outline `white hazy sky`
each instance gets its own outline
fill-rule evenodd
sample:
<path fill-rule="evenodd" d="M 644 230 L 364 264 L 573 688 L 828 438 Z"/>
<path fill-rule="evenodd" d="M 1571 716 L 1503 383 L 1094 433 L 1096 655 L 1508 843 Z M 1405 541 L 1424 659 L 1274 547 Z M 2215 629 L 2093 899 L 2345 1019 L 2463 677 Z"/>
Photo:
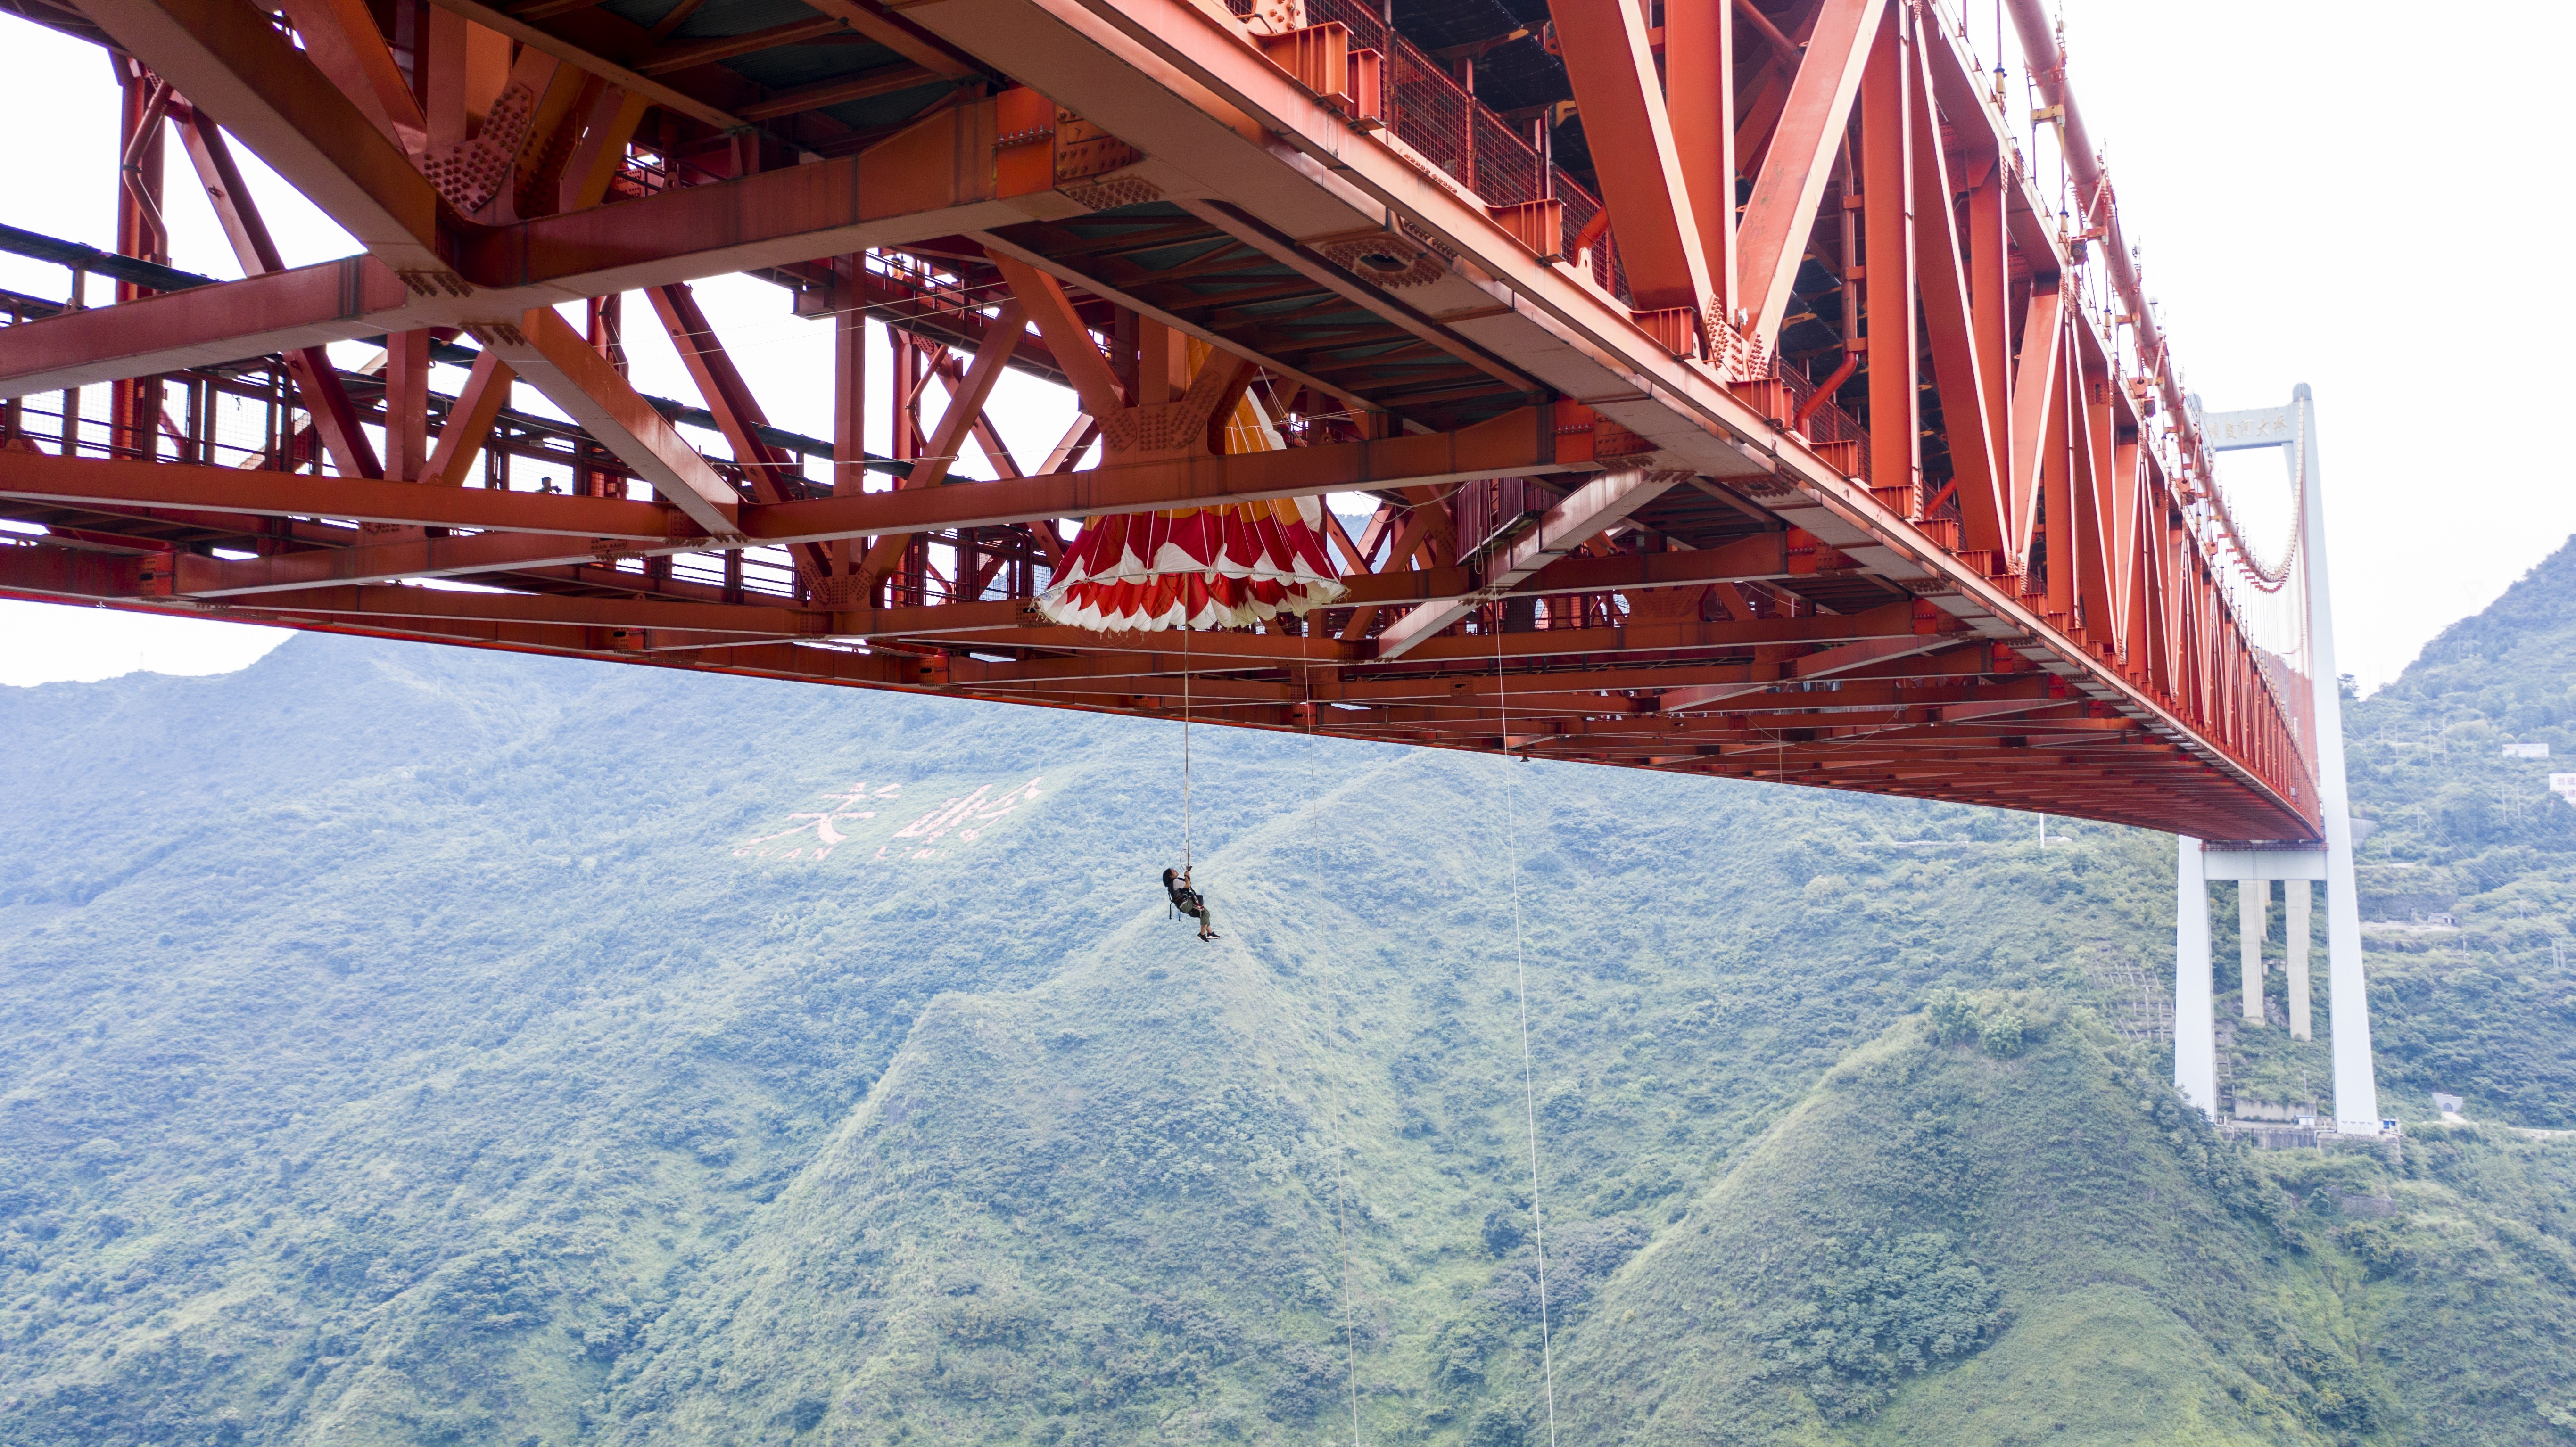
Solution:
<path fill-rule="evenodd" d="M 2576 5 L 2498 4 L 2448 11 L 2374 0 L 2068 0 L 2065 21 L 2072 83 L 2095 139 L 2107 149 L 2124 216 L 2191 386 L 2214 411 L 2279 403 L 2303 380 L 2317 393 L 2341 665 L 2370 688 L 2394 676 L 2443 625 L 2479 609 L 2576 530 L 2576 461 L 2544 441 L 2576 381 L 2576 357 L 2550 340 L 2570 333 L 2576 302 L 2533 264 L 2558 248 L 2568 204 L 2549 183 L 2564 126 L 2558 69 L 2576 41 Z M 103 52 L 0 16 L 0 133 L 17 137 L 0 222 L 106 247 L 113 243 L 116 92 Z M 246 665 L 283 635 L 242 625 L 0 601 L 0 685 L 101 678 L 132 671 L 212 673 Z M 726 277 L 699 286 L 713 321 L 779 425 L 827 435 L 825 329 L 790 317 L 783 292 Z M 357 248 L 243 150 L 256 192 L 291 265 L 329 259 Z M 174 143 L 168 168 L 175 265 L 223 277 L 240 274 Z M 1067 411 L 1042 385 L 1014 378 L 995 408 L 1015 450 L 1045 451 Z M 643 306 L 631 305 L 628 331 L 643 389 L 687 398 L 688 383 Z M 59 296 L 62 270 L 0 256 L 0 287 Z M 1993 0 L 1967 0 L 1971 33 L 1992 62 Z M 519 388 L 518 406 L 542 410 L 531 388 Z"/>

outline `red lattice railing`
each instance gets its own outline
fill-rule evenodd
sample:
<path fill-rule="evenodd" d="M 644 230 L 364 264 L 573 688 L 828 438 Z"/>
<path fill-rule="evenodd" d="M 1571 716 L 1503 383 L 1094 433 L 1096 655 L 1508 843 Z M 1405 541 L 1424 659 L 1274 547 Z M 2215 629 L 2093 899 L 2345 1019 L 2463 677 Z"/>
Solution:
<path fill-rule="evenodd" d="M 1490 205 L 1511 205 L 1544 199 L 1540 156 L 1528 137 L 1517 132 L 1493 112 L 1477 104 L 1472 113 L 1471 138 L 1473 185 L 1476 194 Z"/>
<path fill-rule="evenodd" d="M 1448 71 L 1387 25 L 1378 10 L 1360 0 L 1305 0 L 1309 24 L 1337 22 L 1350 29 L 1353 49 L 1377 49 L 1383 56 L 1381 107 L 1386 124 L 1405 145 L 1491 207 L 1555 198 L 1564 203 L 1566 218 L 1565 255 L 1576 256 L 1575 242 L 1600 209 L 1601 202 L 1560 168 L 1546 166 L 1534 141 L 1473 98 Z M 1629 293 L 1612 238 L 1604 233 L 1592 247 L 1592 271 L 1599 286 L 1624 300 Z M 1237 15 L 1250 15 L 1254 0 L 1228 0 Z"/>
<path fill-rule="evenodd" d="M 1570 259 L 1577 259 L 1585 253 L 1583 238 L 1602 209 L 1602 202 L 1558 170 L 1556 198 L 1562 203 L 1565 230 L 1563 252 Z M 1605 224 L 1589 248 L 1589 265 L 1596 284 L 1623 300 L 1631 297 L 1623 268 L 1619 265 L 1614 238 Z"/>
<path fill-rule="evenodd" d="M 1440 67 L 1398 37 L 1385 65 L 1384 99 L 1390 127 L 1422 158 L 1474 190 L 1470 118 L 1478 106 Z"/>

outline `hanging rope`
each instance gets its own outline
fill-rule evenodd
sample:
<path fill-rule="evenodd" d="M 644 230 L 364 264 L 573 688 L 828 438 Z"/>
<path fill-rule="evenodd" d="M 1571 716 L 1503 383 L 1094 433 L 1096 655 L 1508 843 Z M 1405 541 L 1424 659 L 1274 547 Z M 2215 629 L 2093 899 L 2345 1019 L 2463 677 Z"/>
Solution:
<path fill-rule="evenodd" d="M 1497 596 L 1491 614 L 1495 646 L 1495 671 L 1504 769 L 1502 794 L 1512 906 L 1516 980 L 1524 1086 L 1525 1119 L 1532 1191 L 1533 1232 L 1542 1333 L 1542 1365 L 1550 1447 L 1555 1447 L 1557 1435 L 1553 1396 L 1552 1337 L 1548 1297 L 1528 1009 L 1523 924 L 1517 878 L 1516 816 L 1511 769 L 1512 754 L 1508 730 L 1508 679 L 1504 669 L 1502 627 L 1506 604 Z"/>
<path fill-rule="evenodd" d="M 1181 625 L 1184 649 L 1184 759 L 1183 778 L 1184 848 L 1183 873 L 1186 877 L 1190 873 L 1192 858 L 1191 809 L 1192 797 L 1191 736 L 1191 670 L 1190 661 L 1191 629 L 1186 620 Z"/>
<path fill-rule="evenodd" d="M 1339 1053 L 1338 986 L 1331 964 L 1321 908 L 1309 911 L 1314 922 L 1316 955 L 1323 969 L 1326 1004 L 1326 1078 L 1331 1139 L 1335 1165 L 1335 1214 L 1341 1273 L 1342 1314 L 1346 1343 L 1346 1379 L 1353 1432 L 1352 1447 L 1361 1447 L 1362 1433 L 1356 1369 L 1356 1339 L 1352 1300 L 1350 1243 L 1347 1225 L 1347 1162 L 1338 1101 Z M 1307 657 L 1303 667 L 1309 727 L 1307 794 L 1310 849 L 1314 851 L 1317 899 L 1322 899 L 1326 883 L 1322 857 L 1317 756 L 1320 749 L 1319 718 L 1314 698 L 1312 656 Z"/>

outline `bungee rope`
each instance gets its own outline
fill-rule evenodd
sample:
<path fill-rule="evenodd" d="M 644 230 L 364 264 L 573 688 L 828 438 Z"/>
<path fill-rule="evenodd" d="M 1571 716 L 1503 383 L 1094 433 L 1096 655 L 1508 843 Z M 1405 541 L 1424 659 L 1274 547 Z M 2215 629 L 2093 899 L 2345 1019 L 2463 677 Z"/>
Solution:
<path fill-rule="evenodd" d="M 1192 804 L 1191 711 L 1191 629 L 1185 613 L 1181 626 L 1184 649 L 1184 728 L 1183 793 L 1184 839 L 1183 872 L 1185 877 L 1190 873 L 1192 862 L 1191 812 Z"/>
<path fill-rule="evenodd" d="M 1323 971 L 1326 1000 L 1326 1064 L 1327 1108 L 1335 1167 L 1335 1215 L 1341 1274 L 1342 1315 L 1346 1346 L 1346 1380 L 1353 1434 L 1353 1447 L 1362 1447 L 1362 1430 L 1356 1368 L 1356 1340 L 1351 1277 L 1351 1257 L 1347 1219 L 1347 1156 L 1338 1101 L 1339 1057 L 1338 981 L 1333 971 L 1321 909 L 1312 910 L 1317 957 Z M 1322 896 L 1325 882 L 1316 759 L 1320 750 L 1319 715 L 1314 696 L 1312 653 L 1303 664 L 1309 730 L 1307 785 L 1309 840 L 1315 862 L 1318 899 Z"/>
<path fill-rule="evenodd" d="M 1531 1205 L 1542 1335 L 1542 1368 L 1550 1447 L 1556 1447 L 1557 1431 L 1553 1397 L 1552 1332 L 1548 1299 L 1543 1217 L 1527 995 L 1524 932 L 1517 873 L 1516 813 L 1510 764 L 1513 758 L 1508 730 L 1508 677 L 1504 668 L 1502 637 L 1504 601 L 1498 596 L 1493 601 L 1495 664 L 1503 768 L 1502 795 L 1512 908 L 1516 982 L 1524 1087 L 1525 1121 L 1531 1184 Z"/>

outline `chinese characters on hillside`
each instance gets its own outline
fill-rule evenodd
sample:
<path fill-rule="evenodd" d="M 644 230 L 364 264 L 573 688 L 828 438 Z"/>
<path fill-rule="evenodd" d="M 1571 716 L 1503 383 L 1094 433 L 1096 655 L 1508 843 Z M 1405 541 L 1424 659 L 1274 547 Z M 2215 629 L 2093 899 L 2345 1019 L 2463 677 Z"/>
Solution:
<path fill-rule="evenodd" d="M 734 846 L 733 856 L 816 862 L 827 859 L 846 844 L 867 853 L 869 863 L 935 859 L 980 839 L 999 821 L 1040 797 L 1042 776 L 1032 776 L 1019 785 L 986 784 L 923 809 L 889 834 L 884 829 L 913 806 L 897 802 L 904 786 L 895 782 L 874 787 L 864 781 L 817 796 L 818 807 L 786 813 L 787 826 Z M 882 815 L 888 824 L 874 824 Z"/>

